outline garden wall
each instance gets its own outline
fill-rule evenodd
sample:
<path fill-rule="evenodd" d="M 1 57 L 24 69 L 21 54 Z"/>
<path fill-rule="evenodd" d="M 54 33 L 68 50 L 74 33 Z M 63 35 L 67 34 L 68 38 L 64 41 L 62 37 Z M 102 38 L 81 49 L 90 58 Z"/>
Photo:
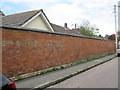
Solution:
<path fill-rule="evenodd" d="M 35 30 L 23 28 L 11 27 L 1 27 L 2 31 L 2 72 L 6 75 L 10 77 L 16 75 L 31 72 L 36 71 L 47 68 L 60 65 L 78 60 L 79 60 L 94 56 L 105 54 L 116 51 L 115 50 L 115 42 L 111 41 L 98 39 L 85 37 L 81 36 L 70 35 L 66 34 L 48 32 Z"/>

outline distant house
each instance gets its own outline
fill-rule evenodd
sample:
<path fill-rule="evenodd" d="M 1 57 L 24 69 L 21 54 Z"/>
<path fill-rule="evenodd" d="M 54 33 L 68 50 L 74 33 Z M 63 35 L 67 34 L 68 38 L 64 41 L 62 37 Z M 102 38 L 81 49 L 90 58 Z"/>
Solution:
<path fill-rule="evenodd" d="M 80 33 L 77 29 L 72 30 L 67 27 L 67 23 L 64 24 L 64 27 L 57 25 L 51 23 L 52 26 L 55 32 L 59 32 L 68 34 L 79 35 L 84 36 L 81 34 Z"/>
<path fill-rule="evenodd" d="M 108 38 L 110 40 L 115 40 L 115 34 L 111 34 L 113 35 L 109 35 Z"/>
<path fill-rule="evenodd" d="M 36 10 L 20 13 L 14 14 L 5 16 L 2 11 L 0 11 L 2 16 L 2 25 L 12 26 L 23 27 L 28 28 L 32 28 L 39 29 L 47 31 L 58 32 L 69 34 L 79 35 L 83 35 L 79 33 L 80 32 L 76 30 L 72 30 L 67 27 L 67 23 L 65 23 L 64 27 L 60 26 L 50 23 L 50 22 L 45 14 L 41 8 L 40 10 Z"/>

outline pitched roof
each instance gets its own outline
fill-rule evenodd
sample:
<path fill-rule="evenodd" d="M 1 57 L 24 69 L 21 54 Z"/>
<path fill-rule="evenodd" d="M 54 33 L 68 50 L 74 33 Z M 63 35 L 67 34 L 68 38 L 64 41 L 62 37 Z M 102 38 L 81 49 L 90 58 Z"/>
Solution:
<path fill-rule="evenodd" d="M 6 25 L 15 26 L 19 26 L 23 24 L 28 20 L 38 13 L 39 12 L 41 11 L 39 10 L 36 10 L 32 11 L 26 12 L 14 14 L 5 16 L 2 17 L 2 25 Z"/>
<path fill-rule="evenodd" d="M 0 16 L 5 16 L 3 12 L 0 10 Z"/>
<path fill-rule="evenodd" d="M 59 32 L 69 34 L 79 35 L 83 36 L 85 35 L 80 34 L 80 32 L 76 30 L 72 30 L 68 28 L 65 28 L 61 26 L 56 25 L 51 23 L 52 26 L 55 32 Z"/>
<path fill-rule="evenodd" d="M 28 12 L 19 13 L 5 16 L 2 17 L 2 25 L 15 26 L 21 26 L 22 25 L 33 17 L 40 12 L 42 12 L 46 18 L 47 20 L 50 24 L 54 30 L 55 32 L 59 32 L 69 34 L 81 35 L 84 36 L 77 31 L 78 30 L 73 30 L 66 28 L 65 28 L 61 26 L 60 26 L 50 23 L 48 19 L 42 9 L 39 10 L 27 11 Z"/>

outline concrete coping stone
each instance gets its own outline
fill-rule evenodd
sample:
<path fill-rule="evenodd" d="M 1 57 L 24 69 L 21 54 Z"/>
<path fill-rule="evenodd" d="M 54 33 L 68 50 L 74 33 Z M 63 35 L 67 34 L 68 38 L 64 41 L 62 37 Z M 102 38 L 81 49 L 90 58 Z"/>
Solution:
<path fill-rule="evenodd" d="M 31 32 L 36 32 L 40 33 L 53 34 L 60 35 L 69 36 L 76 37 L 85 38 L 98 40 L 111 41 L 116 42 L 114 40 L 110 40 L 98 38 L 96 38 L 85 36 L 72 34 L 65 33 L 55 32 L 46 31 L 39 29 L 27 28 L 23 27 L 11 26 L 5 25 L 7 26 L 0 25 L 0 28 L 2 28 L 14 30 L 26 31 Z"/>

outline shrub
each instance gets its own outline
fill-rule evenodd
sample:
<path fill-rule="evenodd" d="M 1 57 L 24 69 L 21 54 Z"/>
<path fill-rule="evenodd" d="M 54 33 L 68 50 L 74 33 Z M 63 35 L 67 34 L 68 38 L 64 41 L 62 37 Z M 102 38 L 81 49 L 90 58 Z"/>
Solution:
<path fill-rule="evenodd" d="M 58 69 L 56 68 L 51 69 L 54 71 L 55 71 Z"/>
<path fill-rule="evenodd" d="M 61 69 L 64 69 L 64 66 L 61 66 Z"/>

